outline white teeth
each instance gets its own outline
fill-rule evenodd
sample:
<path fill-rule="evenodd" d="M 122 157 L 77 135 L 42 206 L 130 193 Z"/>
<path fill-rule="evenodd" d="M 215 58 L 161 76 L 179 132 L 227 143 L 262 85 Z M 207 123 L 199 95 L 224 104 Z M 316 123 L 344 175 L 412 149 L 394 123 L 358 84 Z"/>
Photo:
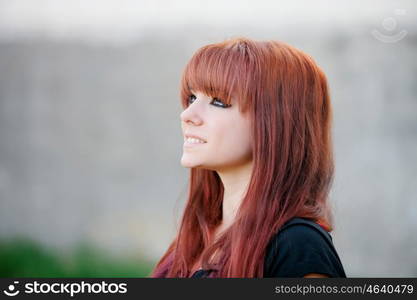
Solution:
<path fill-rule="evenodd" d="M 205 142 L 199 139 L 193 138 L 186 138 L 186 142 L 195 144 L 198 143 L 205 143 Z"/>

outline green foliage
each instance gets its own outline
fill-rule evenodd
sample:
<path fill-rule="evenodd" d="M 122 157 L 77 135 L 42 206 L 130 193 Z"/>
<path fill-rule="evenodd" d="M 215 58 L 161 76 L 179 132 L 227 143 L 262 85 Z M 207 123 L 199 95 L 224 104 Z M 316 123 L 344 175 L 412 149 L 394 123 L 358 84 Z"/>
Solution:
<path fill-rule="evenodd" d="M 154 264 L 142 258 L 123 258 L 110 256 L 95 248 L 84 243 L 80 244 L 73 250 L 66 254 L 55 249 L 44 247 L 35 242 L 21 238 L 7 241 L 0 241 L 0 277 L 145 277 L 149 276 Z"/>

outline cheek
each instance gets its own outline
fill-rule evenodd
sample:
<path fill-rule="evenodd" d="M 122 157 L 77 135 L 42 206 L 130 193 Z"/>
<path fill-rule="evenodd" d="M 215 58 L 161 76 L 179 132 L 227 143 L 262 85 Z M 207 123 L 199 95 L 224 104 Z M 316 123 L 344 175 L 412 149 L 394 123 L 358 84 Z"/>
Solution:
<path fill-rule="evenodd" d="M 235 142 L 237 150 L 242 156 L 246 156 L 250 154 L 252 150 L 251 143 L 250 138 L 249 140 L 248 133 L 246 132 L 241 132 L 238 134 L 237 132 L 236 137 L 236 142 Z"/>
<path fill-rule="evenodd" d="M 222 139 L 222 144 L 223 144 L 222 148 L 226 151 L 231 153 L 231 155 L 247 156 L 250 151 L 251 153 L 251 141 L 249 128 L 243 124 L 239 124 L 239 126 L 235 126 L 239 123 L 235 123 L 235 125 L 228 128 L 231 130 L 226 131 L 221 135 Z"/>
<path fill-rule="evenodd" d="M 241 159 L 251 154 L 252 150 L 252 141 L 250 135 L 250 131 L 251 129 L 249 121 L 236 116 L 229 116 L 231 115 L 220 118 L 212 118 L 210 124 L 211 125 L 208 129 L 209 146 L 207 149 L 209 155 L 214 154 L 221 160 L 233 160 L 237 158 Z"/>
<path fill-rule="evenodd" d="M 241 154 L 246 156 L 252 153 L 252 144 L 253 142 L 251 136 L 251 129 L 248 123 L 241 123 L 239 128 L 235 131 L 234 136 L 235 136 L 236 144 L 239 148 L 238 152 L 241 152 Z"/>

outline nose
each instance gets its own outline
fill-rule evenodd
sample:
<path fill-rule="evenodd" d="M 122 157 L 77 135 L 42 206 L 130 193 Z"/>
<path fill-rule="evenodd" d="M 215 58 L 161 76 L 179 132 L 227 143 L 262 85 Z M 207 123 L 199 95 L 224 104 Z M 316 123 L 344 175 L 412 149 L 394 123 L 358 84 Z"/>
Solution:
<path fill-rule="evenodd" d="M 201 114 L 198 109 L 196 103 L 194 103 L 190 105 L 180 114 L 180 117 L 181 121 L 188 124 L 192 124 L 198 126 L 204 123 L 201 117 Z"/>

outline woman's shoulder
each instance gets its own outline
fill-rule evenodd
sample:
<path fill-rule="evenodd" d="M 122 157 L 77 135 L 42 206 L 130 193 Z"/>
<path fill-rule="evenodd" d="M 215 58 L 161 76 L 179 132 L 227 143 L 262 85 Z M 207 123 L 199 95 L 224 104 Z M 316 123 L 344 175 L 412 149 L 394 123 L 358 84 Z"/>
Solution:
<path fill-rule="evenodd" d="M 265 277 L 301 277 L 306 274 L 311 273 L 321 273 L 326 274 L 332 277 L 346 277 L 342 264 L 333 243 L 331 235 L 318 224 L 311 220 L 297 217 L 290 220 L 282 226 L 280 230 L 273 236 L 267 248 L 265 259 Z"/>
<path fill-rule="evenodd" d="M 270 257 L 275 258 L 278 251 L 282 253 L 298 251 L 314 250 L 331 251 L 335 251 L 331 235 L 319 225 L 313 221 L 305 218 L 295 217 L 286 222 L 271 239 L 268 246 L 268 253 Z"/>
<path fill-rule="evenodd" d="M 305 218 L 298 217 L 294 217 L 285 223 L 279 230 L 272 238 L 271 241 L 276 243 L 291 239 L 289 240 L 293 241 L 304 240 L 308 238 L 312 239 L 313 241 L 330 243 L 331 245 L 333 244 L 332 237 L 329 232 L 320 225 L 312 220 Z"/>

